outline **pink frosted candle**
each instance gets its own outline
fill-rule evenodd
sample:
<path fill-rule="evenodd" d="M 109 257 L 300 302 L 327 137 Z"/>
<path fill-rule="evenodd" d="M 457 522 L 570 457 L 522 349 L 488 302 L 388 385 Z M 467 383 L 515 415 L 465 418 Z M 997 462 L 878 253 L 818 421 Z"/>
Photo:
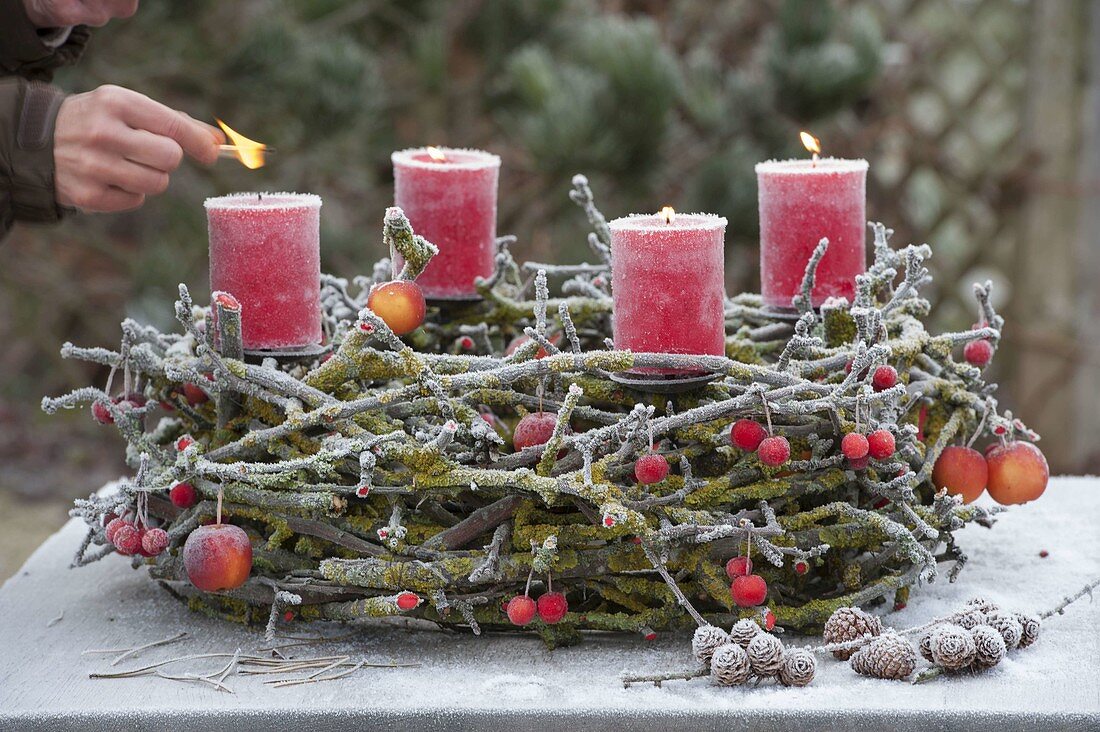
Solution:
<path fill-rule="evenodd" d="M 865 203 L 866 161 L 824 158 L 815 160 L 768 161 L 756 165 L 759 190 L 761 284 L 763 301 L 766 306 L 790 308 L 792 298 L 799 293 L 806 267 L 821 237 L 829 238 L 828 249 L 817 269 L 811 303 L 816 307 L 829 297 L 842 296 L 852 302 L 855 291 L 855 277 L 866 270 L 865 238 L 866 224 Z"/>
<path fill-rule="evenodd" d="M 724 234 L 727 220 L 711 214 L 676 214 L 667 209 L 660 214 L 627 216 L 610 221 L 612 265 L 613 325 L 615 347 L 640 352 L 717 355 L 724 355 Z"/>
<path fill-rule="evenodd" d="M 405 212 L 415 232 L 437 246 L 439 251 L 416 281 L 429 299 L 475 299 L 479 297 L 475 285 L 476 277 L 488 278 L 494 272 L 498 178 L 500 160 L 498 156 L 478 150 L 442 148 L 421 148 L 394 152 L 391 157 L 395 180 L 395 204 Z M 403 263 L 398 256 L 394 265 L 399 269 Z"/>
<path fill-rule="evenodd" d="M 242 193 L 207 199 L 205 203 L 208 218 L 211 291 L 229 292 L 242 304 L 242 343 L 246 350 L 291 350 L 316 346 L 322 339 L 320 289 L 319 213 L 322 202 L 317 195 L 286 193 Z"/>

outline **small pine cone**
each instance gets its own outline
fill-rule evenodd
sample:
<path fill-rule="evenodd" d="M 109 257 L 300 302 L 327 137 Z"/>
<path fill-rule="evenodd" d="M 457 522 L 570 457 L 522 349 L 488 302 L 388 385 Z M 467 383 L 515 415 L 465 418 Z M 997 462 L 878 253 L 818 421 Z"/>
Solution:
<path fill-rule="evenodd" d="M 979 625 L 971 630 L 970 633 L 975 645 L 975 656 L 973 664 L 973 669 L 980 670 L 995 666 L 1004 658 L 1007 649 L 1002 636 L 998 630 L 988 625 Z"/>
<path fill-rule="evenodd" d="M 1016 613 L 1015 616 L 1022 628 L 1022 633 L 1018 648 L 1025 648 L 1033 644 L 1038 638 L 1041 628 L 1041 619 L 1037 616 L 1020 613 Z"/>
<path fill-rule="evenodd" d="M 934 661 L 932 650 L 933 635 L 935 634 L 937 628 L 933 628 L 922 636 L 918 643 L 918 649 L 922 657 L 930 662 Z"/>
<path fill-rule="evenodd" d="M 997 613 L 987 615 L 986 624 L 991 626 L 1000 632 L 1004 640 L 1007 649 L 1012 649 L 1018 647 L 1021 643 L 1023 632 L 1023 628 L 1020 622 L 1014 615 L 1009 615 Z"/>
<path fill-rule="evenodd" d="M 712 625 L 702 625 L 695 630 L 692 641 L 692 647 L 693 653 L 697 660 L 704 665 L 710 663 L 713 654 L 717 648 L 729 642 L 729 636 L 724 630 Z"/>
<path fill-rule="evenodd" d="M 891 632 L 878 637 L 852 655 L 850 662 L 852 669 L 860 674 L 885 679 L 905 679 L 916 669 L 917 653 L 911 642 L 895 633 Z"/>
<path fill-rule="evenodd" d="M 783 685 L 801 687 L 810 684 L 814 679 L 816 672 L 816 661 L 812 652 L 804 648 L 797 648 L 785 651 L 783 663 L 778 672 L 778 679 Z"/>
<path fill-rule="evenodd" d="M 978 596 L 972 598 L 966 602 L 966 609 L 976 609 L 985 614 L 995 613 L 999 611 L 998 606 L 986 598 Z"/>
<path fill-rule="evenodd" d="M 955 618 L 955 624 L 965 629 L 969 630 L 985 623 L 985 613 L 976 609 L 971 609 L 957 614 Z"/>
<path fill-rule="evenodd" d="M 880 619 L 857 608 L 843 607 L 835 610 L 824 626 L 823 637 L 826 644 L 841 643 L 855 640 L 868 635 L 873 636 L 879 636 L 882 632 L 882 624 Z M 840 660 L 848 660 L 857 649 L 833 650 L 834 657 Z"/>
<path fill-rule="evenodd" d="M 932 635 L 931 646 L 933 661 L 951 671 L 955 671 L 968 667 L 975 659 L 976 651 L 975 642 L 968 630 L 960 626 L 951 624 L 945 624 L 936 629 Z"/>
<path fill-rule="evenodd" d="M 782 643 L 776 636 L 762 632 L 752 639 L 747 648 L 747 652 L 751 668 L 754 674 L 763 677 L 768 677 L 776 675 L 783 664 L 784 650 Z"/>
<path fill-rule="evenodd" d="M 732 686 L 739 685 L 747 681 L 750 675 L 750 663 L 748 655 L 742 647 L 735 643 L 727 643 L 718 647 L 713 653 L 711 660 L 711 677 L 716 684 L 724 686 Z"/>
<path fill-rule="evenodd" d="M 761 628 L 754 620 L 745 618 L 737 621 L 731 628 L 729 635 L 731 641 L 740 645 L 744 648 L 747 648 L 750 642 L 759 634 L 763 632 Z"/>

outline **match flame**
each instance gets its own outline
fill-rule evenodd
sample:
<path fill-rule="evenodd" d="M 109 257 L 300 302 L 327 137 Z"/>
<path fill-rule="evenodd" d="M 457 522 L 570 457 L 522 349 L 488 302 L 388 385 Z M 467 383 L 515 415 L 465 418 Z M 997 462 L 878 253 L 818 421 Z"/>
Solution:
<path fill-rule="evenodd" d="M 245 137 L 232 129 L 221 120 L 215 119 L 231 142 L 231 146 L 223 146 L 223 149 L 231 150 L 237 159 L 249 169 L 256 169 L 265 165 L 265 153 L 268 148 L 264 143 L 257 142 Z"/>
<path fill-rule="evenodd" d="M 664 206 L 660 211 L 658 215 L 662 217 L 666 224 L 671 224 L 675 217 L 676 213 L 672 206 Z"/>
<path fill-rule="evenodd" d="M 444 153 L 437 147 L 433 146 L 428 146 L 427 151 L 432 160 L 438 162 L 442 162 L 446 161 L 446 157 Z"/>
<path fill-rule="evenodd" d="M 805 148 L 816 156 L 821 153 L 821 147 L 819 138 L 806 131 L 801 131 L 800 134 L 801 141 Z"/>

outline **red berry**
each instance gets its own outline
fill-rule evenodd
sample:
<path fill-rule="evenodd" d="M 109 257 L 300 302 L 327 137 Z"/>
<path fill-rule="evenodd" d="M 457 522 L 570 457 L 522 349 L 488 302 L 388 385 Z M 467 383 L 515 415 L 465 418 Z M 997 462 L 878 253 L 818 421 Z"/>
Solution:
<path fill-rule="evenodd" d="M 472 338 L 468 336 L 461 336 L 458 342 L 459 347 L 464 350 L 470 350 L 474 348 L 474 342 Z"/>
<path fill-rule="evenodd" d="M 850 359 L 846 362 L 845 369 L 845 373 L 850 374 L 852 370 L 854 363 L 854 359 Z M 858 379 L 862 380 L 866 377 L 868 369 L 866 368 L 858 374 Z"/>
<path fill-rule="evenodd" d="M 865 455 L 864 457 L 855 459 L 849 459 L 848 462 L 850 468 L 856 470 L 861 470 L 867 467 L 869 463 L 870 457 Z"/>
<path fill-rule="evenodd" d="M 105 534 L 108 541 L 114 544 L 114 537 L 119 528 L 125 525 L 130 525 L 128 522 L 121 518 L 116 517 L 107 523 L 105 529 Z"/>
<path fill-rule="evenodd" d="M 192 507 L 197 501 L 197 493 L 194 487 L 188 483 L 178 483 L 170 489 L 169 494 L 170 501 L 176 506 L 184 509 Z"/>
<path fill-rule="evenodd" d="M 154 556 L 154 555 L 145 550 L 143 543 L 146 532 L 146 529 L 139 529 L 139 547 L 136 553 L 142 556 L 146 557 L 150 557 Z"/>
<path fill-rule="evenodd" d="M 183 385 L 183 393 L 189 405 L 193 407 L 204 403 L 209 400 L 208 394 L 197 385 L 189 382 Z"/>
<path fill-rule="evenodd" d="M 1049 556 L 1049 552 L 1048 551 L 1044 549 L 1045 550 L 1040 550 L 1039 555 L 1041 558 L 1045 558 Z"/>
<path fill-rule="evenodd" d="M 726 564 L 726 574 L 732 581 L 738 577 L 747 575 L 752 572 L 752 562 L 750 558 L 746 556 L 737 556 L 730 559 Z"/>
<path fill-rule="evenodd" d="M 808 571 L 809 567 L 808 563 L 804 560 L 797 560 L 794 564 L 794 570 L 797 574 L 801 575 L 805 575 Z"/>
<path fill-rule="evenodd" d="M 141 547 L 141 535 L 138 529 L 132 524 L 128 522 L 126 524 L 118 528 L 114 533 L 112 542 L 120 554 L 128 556 L 138 552 Z"/>
<path fill-rule="evenodd" d="M 782 436 L 772 436 L 764 439 L 760 444 L 757 451 L 760 460 L 766 465 L 774 467 L 784 464 L 789 460 L 791 453 L 790 445 L 787 439 Z"/>
<path fill-rule="evenodd" d="M 984 339 L 968 342 L 964 348 L 963 355 L 967 362 L 978 367 L 984 367 L 991 361 L 993 354 L 993 348 L 991 343 Z"/>
<path fill-rule="evenodd" d="M 733 425 L 730 435 L 731 443 L 740 449 L 751 452 L 756 451 L 760 444 L 768 436 L 764 426 L 754 420 L 746 419 L 739 419 Z"/>
<path fill-rule="evenodd" d="M 557 422 L 557 415 L 551 412 L 536 412 L 525 415 L 517 424 L 513 433 L 513 442 L 515 450 L 519 451 L 531 446 L 544 445 L 550 440 Z"/>
<path fill-rule="evenodd" d="M 937 489 L 946 488 L 949 494 L 962 496 L 964 503 L 971 503 L 978 498 L 988 485 L 989 473 L 986 458 L 972 448 L 959 446 L 950 446 L 944 449 L 934 464 L 931 479 Z"/>
<path fill-rule="evenodd" d="M 102 401 L 97 401 L 92 404 L 91 411 L 93 418 L 98 422 L 105 425 L 114 423 L 114 419 L 105 403 Z"/>
<path fill-rule="evenodd" d="M 237 311 L 241 309 L 240 303 L 235 296 L 227 292 L 221 291 L 214 292 L 213 300 L 216 305 L 221 305 L 223 309 Z"/>
<path fill-rule="evenodd" d="M 152 528 L 145 531 L 141 539 L 142 548 L 145 554 L 149 556 L 156 556 L 163 552 L 169 545 L 169 537 L 166 531 L 160 528 Z"/>
<path fill-rule="evenodd" d="M 892 366 L 884 365 L 876 368 L 872 377 L 872 385 L 875 391 L 882 391 L 891 388 L 897 383 L 898 377 L 897 371 Z"/>
<path fill-rule="evenodd" d="M 775 614 L 771 610 L 767 610 L 764 614 L 764 628 L 766 631 L 770 631 L 774 629 L 777 620 Z"/>
<path fill-rule="evenodd" d="M 850 460 L 858 460 L 867 456 L 869 451 L 869 442 L 867 437 L 861 434 L 855 432 L 846 434 L 842 440 L 841 449 L 844 455 Z"/>
<path fill-rule="evenodd" d="M 669 472 L 669 465 L 667 460 L 663 455 L 652 453 L 643 456 L 636 461 L 635 468 L 635 476 L 638 481 L 643 484 L 652 484 L 657 483 L 665 479 Z"/>
<path fill-rule="evenodd" d="M 177 451 L 183 451 L 188 447 L 194 444 L 194 439 L 189 435 L 185 435 L 176 440 L 176 447 Z"/>
<path fill-rule="evenodd" d="M 563 593 L 557 592 L 548 592 L 538 597 L 537 608 L 539 616 L 546 624 L 553 624 L 557 623 L 563 619 L 568 611 L 568 605 L 566 597 Z"/>
<path fill-rule="evenodd" d="M 754 607 L 763 603 L 767 594 L 767 585 L 764 579 L 759 575 L 751 574 L 735 578 L 730 586 L 730 593 L 735 603 L 740 607 Z"/>
<path fill-rule="evenodd" d="M 115 398 L 114 403 L 119 411 L 125 413 L 142 405 L 129 399 L 123 398 Z"/>
<path fill-rule="evenodd" d="M 524 334 L 518 336 L 511 340 L 505 350 L 505 356 L 510 356 L 521 346 L 530 340 L 530 337 Z M 561 343 L 562 333 L 556 333 L 548 338 L 549 342 L 555 346 Z M 535 355 L 536 359 L 546 358 L 549 354 L 545 347 L 539 346 Z"/>
<path fill-rule="evenodd" d="M 652 630 L 648 630 L 643 636 L 644 640 L 649 641 L 654 641 L 657 637 L 657 633 Z"/>
<path fill-rule="evenodd" d="M 407 591 L 403 591 L 398 594 L 396 598 L 396 604 L 400 610 L 406 611 L 414 609 L 420 604 L 421 598 L 415 593 Z"/>
<path fill-rule="evenodd" d="M 534 617 L 536 610 L 536 602 L 526 595 L 520 595 L 512 598 L 508 603 L 506 610 L 507 615 L 510 621 L 515 625 L 520 626 L 524 626 L 531 622 Z"/>
<path fill-rule="evenodd" d="M 412 281 L 400 280 L 376 285 L 372 288 L 368 297 L 367 305 L 398 336 L 407 334 L 419 327 L 424 322 L 426 311 L 425 299 L 421 288 Z"/>
<path fill-rule="evenodd" d="M 873 432 L 867 437 L 870 456 L 880 460 L 888 458 L 894 454 L 896 447 L 895 439 L 892 433 L 887 430 L 881 429 Z"/>
<path fill-rule="evenodd" d="M 293 611 L 288 610 L 284 613 L 283 618 L 285 622 L 291 622 L 295 616 Z"/>

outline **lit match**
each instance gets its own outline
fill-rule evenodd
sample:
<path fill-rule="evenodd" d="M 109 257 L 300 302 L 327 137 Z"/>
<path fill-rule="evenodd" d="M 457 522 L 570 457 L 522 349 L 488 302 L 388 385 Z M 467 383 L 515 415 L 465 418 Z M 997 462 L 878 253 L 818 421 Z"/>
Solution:
<path fill-rule="evenodd" d="M 228 157 L 237 159 L 249 169 L 255 169 L 261 167 L 265 164 L 265 156 L 275 151 L 263 143 L 257 142 L 243 136 L 232 129 L 221 120 L 217 119 L 218 124 L 228 137 L 232 144 L 224 144 L 219 146 L 219 157 Z"/>

